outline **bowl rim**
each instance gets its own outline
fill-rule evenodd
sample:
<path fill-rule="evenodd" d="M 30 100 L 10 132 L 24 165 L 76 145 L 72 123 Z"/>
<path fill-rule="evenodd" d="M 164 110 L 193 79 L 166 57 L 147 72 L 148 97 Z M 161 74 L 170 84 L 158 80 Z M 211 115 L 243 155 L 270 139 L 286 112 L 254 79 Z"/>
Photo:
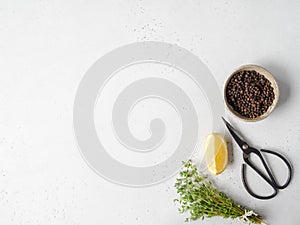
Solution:
<path fill-rule="evenodd" d="M 237 69 L 232 72 L 226 79 L 223 88 L 223 99 L 225 103 L 227 110 L 233 115 L 243 121 L 248 122 L 253 122 L 260 121 L 264 119 L 269 116 L 276 106 L 279 100 L 279 90 L 277 82 L 274 77 L 268 70 L 261 66 L 253 64 L 247 64 L 241 66 Z M 226 95 L 227 86 L 229 82 L 233 75 L 240 71 L 244 71 L 242 70 L 254 70 L 262 75 L 271 82 L 271 86 L 273 87 L 274 91 L 274 99 L 272 104 L 265 113 L 255 118 L 249 118 L 242 115 L 235 111 L 229 103 L 228 103 Z"/>

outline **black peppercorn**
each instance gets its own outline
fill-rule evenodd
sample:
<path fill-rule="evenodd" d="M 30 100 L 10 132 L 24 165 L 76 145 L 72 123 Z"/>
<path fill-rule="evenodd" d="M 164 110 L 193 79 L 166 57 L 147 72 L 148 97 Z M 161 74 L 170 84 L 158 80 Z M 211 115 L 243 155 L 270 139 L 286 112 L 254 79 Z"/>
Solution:
<path fill-rule="evenodd" d="M 227 85 L 226 90 L 226 94 L 227 102 L 231 105 L 234 110 L 243 116 L 250 118 L 255 118 L 260 116 L 264 114 L 272 104 L 275 98 L 274 90 L 272 86 L 270 81 L 261 74 L 253 70 L 244 70 L 236 73 L 232 76 Z"/>

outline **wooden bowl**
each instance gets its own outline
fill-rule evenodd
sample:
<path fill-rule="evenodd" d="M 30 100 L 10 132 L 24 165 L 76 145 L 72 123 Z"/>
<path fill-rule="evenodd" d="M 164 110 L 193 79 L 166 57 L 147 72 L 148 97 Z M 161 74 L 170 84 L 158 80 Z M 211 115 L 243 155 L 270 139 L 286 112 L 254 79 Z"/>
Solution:
<path fill-rule="evenodd" d="M 242 66 L 236 70 L 231 74 L 229 76 L 226 80 L 224 87 L 224 98 L 225 104 L 229 112 L 238 118 L 244 121 L 249 122 L 259 121 L 264 119 L 265 118 L 270 115 L 270 114 L 274 109 L 279 99 L 279 89 L 276 81 L 272 74 L 267 70 L 264 68 L 260 66 L 254 65 L 245 65 L 243 66 Z M 227 86 L 229 82 L 233 75 L 237 73 L 238 72 L 243 71 L 246 70 L 253 70 L 263 75 L 264 77 L 270 81 L 274 91 L 274 99 L 272 104 L 265 113 L 255 118 L 249 118 L 242 115 L 235 111 L 232 106 L 228 103 L 227 98 L 226 92 Z"/>

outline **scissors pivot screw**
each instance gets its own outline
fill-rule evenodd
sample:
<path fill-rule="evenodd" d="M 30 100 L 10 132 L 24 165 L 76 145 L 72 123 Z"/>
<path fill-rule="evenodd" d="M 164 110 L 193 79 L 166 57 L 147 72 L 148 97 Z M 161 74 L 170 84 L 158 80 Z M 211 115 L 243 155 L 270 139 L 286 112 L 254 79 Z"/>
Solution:
<path fill-rule="evenodd" d="M 249 146 L 247 144 L 243 144 L 242 147 L 243 151 L 244 150 L 248 149 Z"/>

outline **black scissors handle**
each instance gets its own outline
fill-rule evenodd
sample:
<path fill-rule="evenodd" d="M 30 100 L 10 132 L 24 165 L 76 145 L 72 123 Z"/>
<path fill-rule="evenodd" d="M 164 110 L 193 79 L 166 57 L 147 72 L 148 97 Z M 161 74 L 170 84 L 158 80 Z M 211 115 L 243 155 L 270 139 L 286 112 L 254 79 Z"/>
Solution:
<path fill-rule="evenodd" d="M 268 153 L 268 154 L 272 154 L 278 157 L 284 162 L 288 169 L 288 177 L 286 181 L 283 185 L 278 184 L 277 180 L 275 179 L 274 178 L 275 187 L 278 189 L 282 189 L 286 188 L 289 184 L 291 180 L 292 176 L 292 167 L 288 160 L 282 155 L 274 151 L 263 149 L 261 149 L 261 152 Z"/>
<path fill-rule="evenodd" d="M 265 200 L 270 199 L 274 197 L 278 194 L 278 189 L 271 183 L 270 185 L 273 189 L 273 193 L 269 195 L 265 196 L 262 196 L 257 194 L 252 191 L 247 182 L 246 175 L 245 176 L 246 172 L 246 164 L 244 164 L 246 163 L 242 164 L 242 178 L 243 184 L 247 192 L 252 196 L 258 199 Z M 255 168 L 254 170 L 256 171 Z"/>
<path fill-rule="evenodd" d="M 256 198 L 261 199 L 269 199 L 275 197 L 277 194 L 279 189 L 283 189 L 288 186 L 291 180 L 292 174 L 292 169 L 291 165 L 285 157 L 278 153 L 270 150 L 261 149 L 260 151 L 254 148 L 248 148 L 244 154 L 244 158 L 245 164 L 242 165 L 242 179 L 244 187 L 245 187 L 249 194 Z M 258 195 L 253 192 L 249 187 L 246 177 L 246 164 L 247 164 L 248 165 L 257 173 L 268 183 L 270 184 L 274 191 L 271 195 L 265 196 Z M 286 181 L 283 185 L 278 184 L 272 173 L 263 156 L 261 152 L 272 154 L 280 158 L 286 165 L 288 169 L 288 177 Z M 251 153 L 257 155 L 260 159 L 268 176 L 267 176 L 259 169 L 249 160 L 249 157 Z"/>

